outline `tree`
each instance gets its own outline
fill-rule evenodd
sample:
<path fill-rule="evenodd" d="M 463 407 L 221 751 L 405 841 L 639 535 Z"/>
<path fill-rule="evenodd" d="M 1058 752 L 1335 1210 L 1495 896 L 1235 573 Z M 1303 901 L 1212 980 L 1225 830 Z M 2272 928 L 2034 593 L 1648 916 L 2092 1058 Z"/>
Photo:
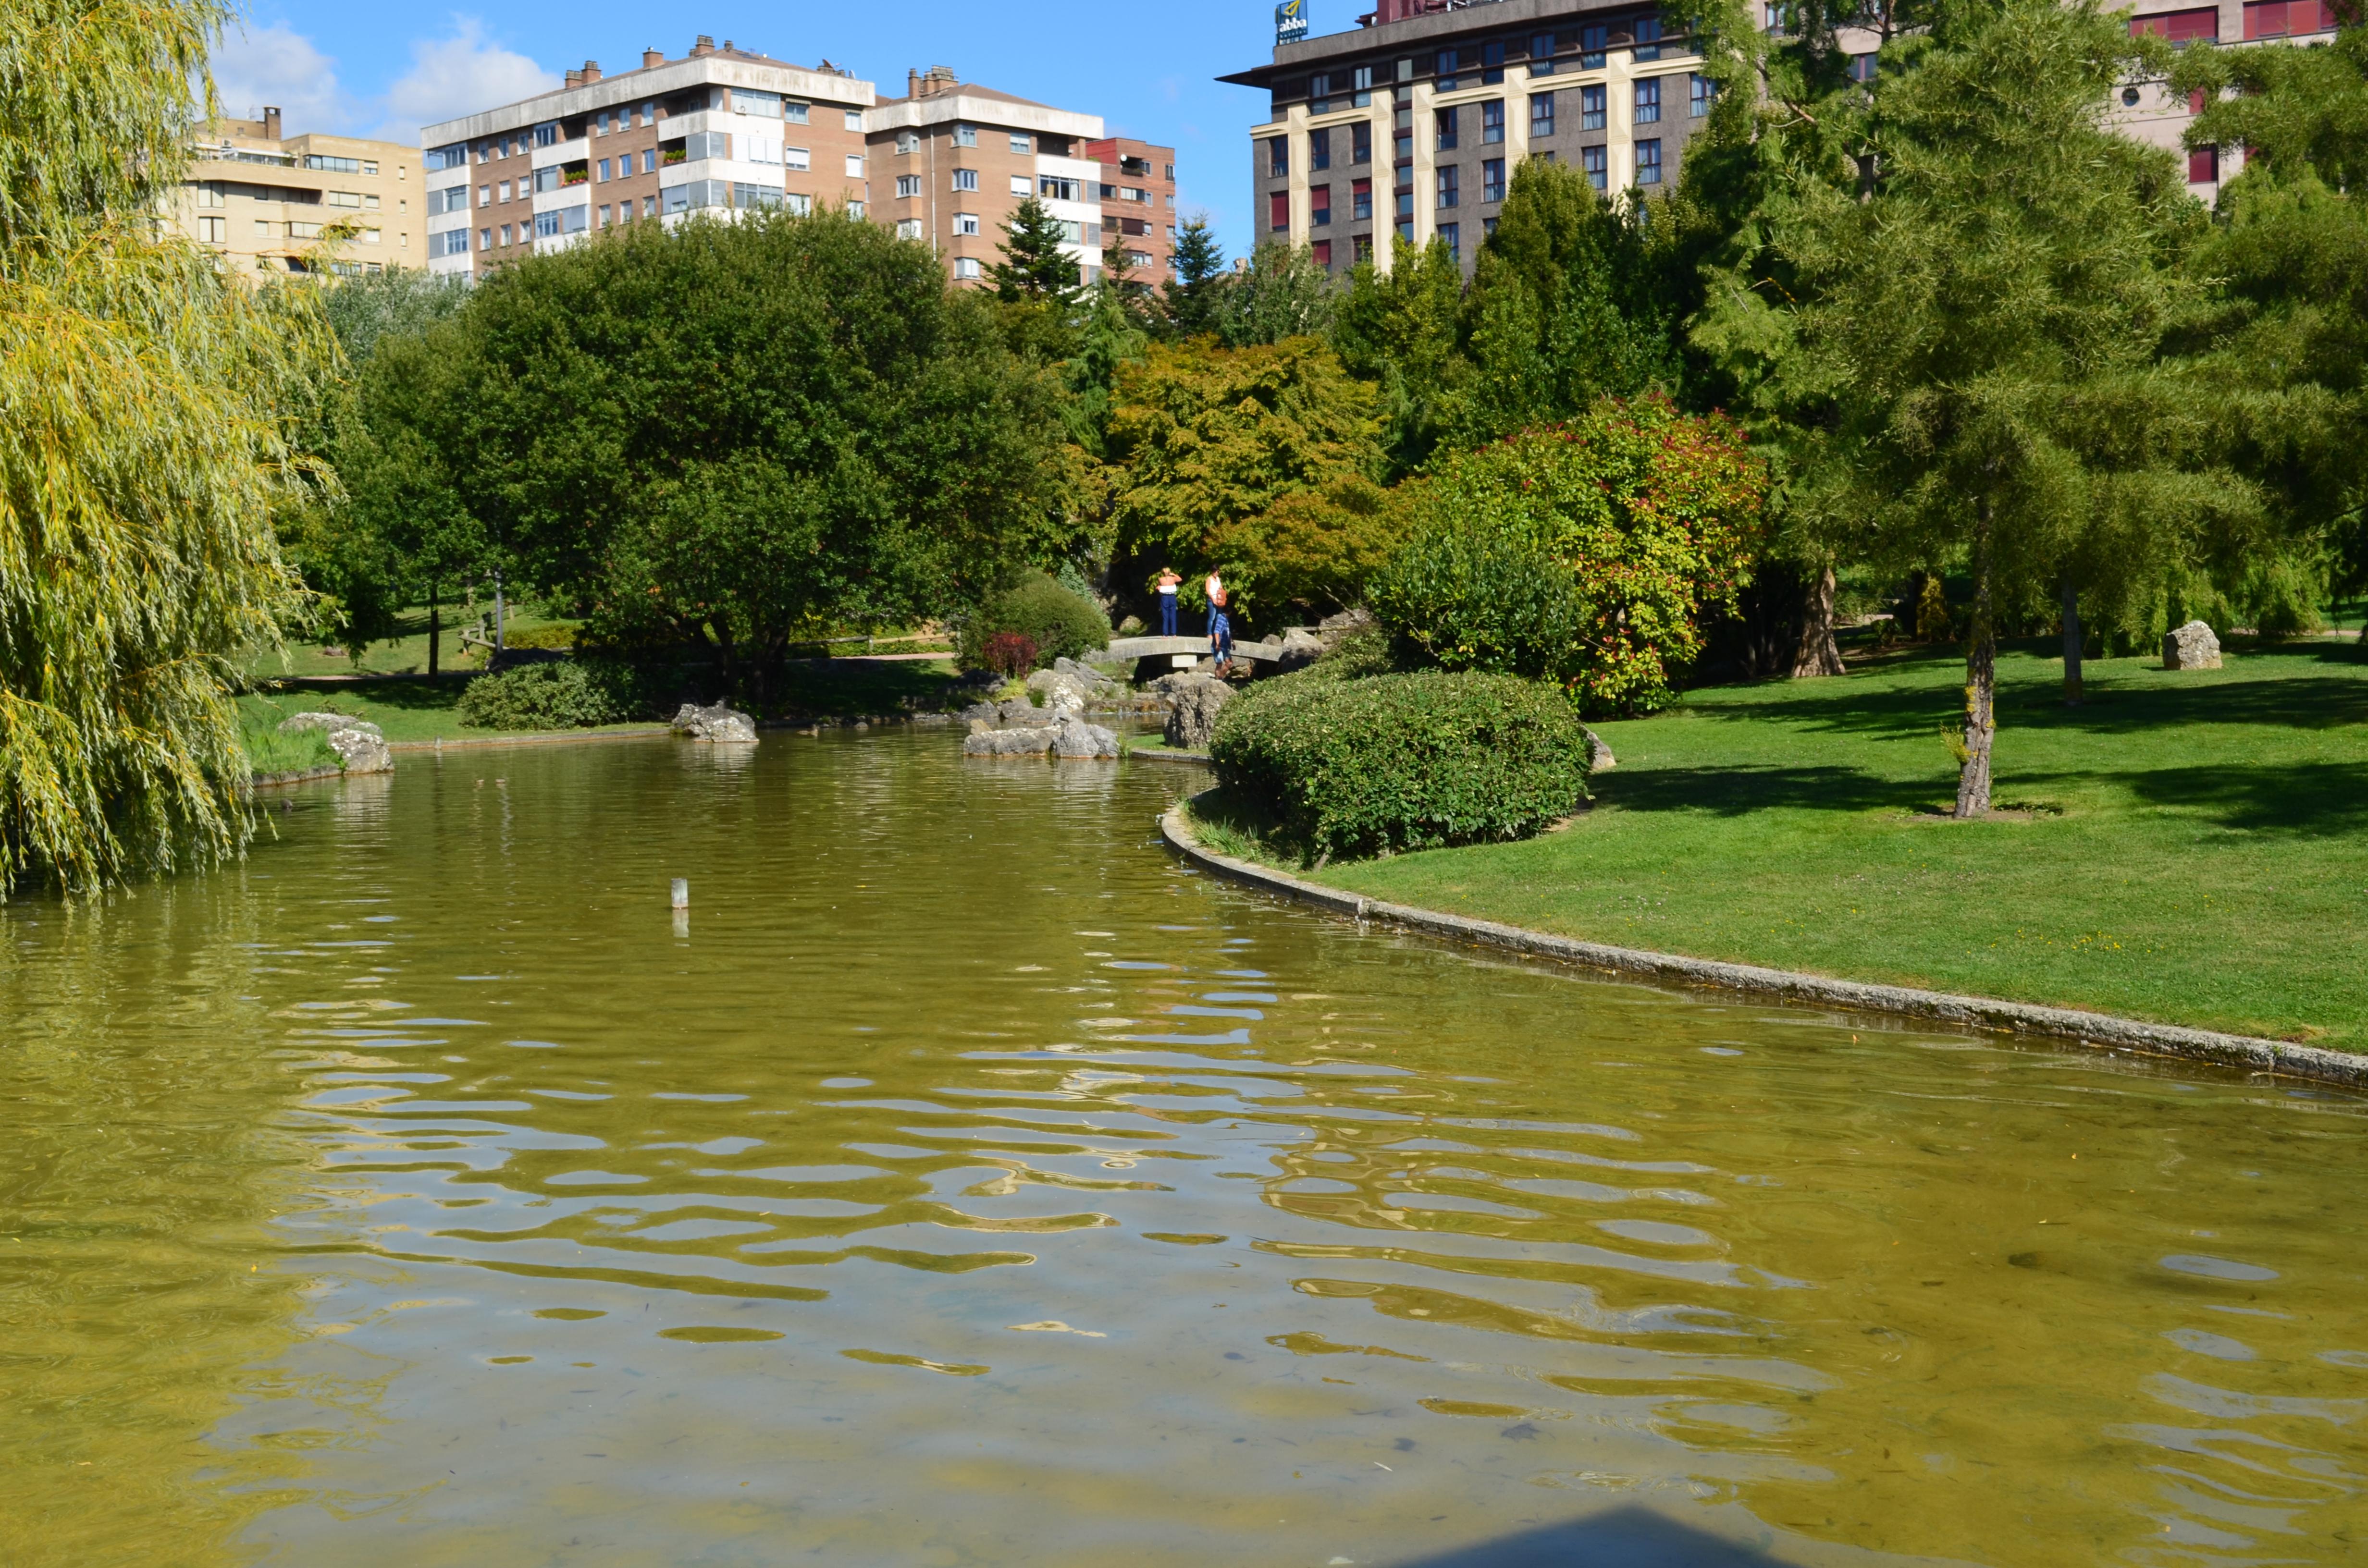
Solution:
<path fill-rule="evenodd" d="M 1078 302 L 1082 274 L 1080 265 L 1064 248 L 1068 239 L 1062 223 L 1036 197 L 1029 196 L 1006 222 L 998 249 L 1005 258 L 987 268 L 998 299 L 1008 304 L 1050 306 L 1064 315 Z"/>
<path fill-rule="evenodd" d="M 928 250 L 836 213 L 632 226 L 563 253 L 527 259 L 478 284 L 464 312 L 433 342 L 455 365 L 450 390 L 410 406 L 380 438 L 416 418 L 423 444 L 448 455 L 450 489 L 490 557 L 534 586 L 590 602 L 597 633 L 622 642 L 690 643 L 707 649 L 725 681 L 766 702 L 791 642 L 834 629 L 954 614 L 1008 566 L 1051 553 L 1060 538 L 1043 458 L 1058 425 L 1052 376 L 1018 362 L 1003 346 L 990 300 L 950 288 Z"/>
<path fill-rule="evenodd" d="M 1174 251 L 1173 276 L 1162 285 L 1161 304 L 1167 336 L 1184 339 L 1218 332 L 1220 294 L 1224 281 L 1224 256 L 1205 215 L 1197 215 L 1186 222 L 1178 232 Z"/>
<path fill-rule="evenodd" d="M 1284 496 L 1350 476 L 1374 477 L 1382 464 L 1371 390 L 1347 375 L 1328 346 L 1303 337 L 1232 351 L 1202 340 L 1151 347 L 1142 360 L 1121 368 L 1108 431 L 1118 550 L 1149 570 L 1169 564 L 1186 575 L 1188 599 L 1201 570 L 1219 563 L 1227 531 L 1265 515 Z M 1239 583 L 1247 605 L 1261 593 L 1255 581 Z"/>
<path fill-rule="evenodd" d="M 1590 710 L 1646 711 L 1669 700 L 1672 674 L 1698 655 L 1704 612 L 1732 608 L 1759 546 L 1767 476 L 1736 426 L 1719 416 L 1686 416 L 1658 395 L 1626 403 L 1607 399 L 1582 419 L 1446 458 L 1412 511 L 1418 515 L 1411 538 L 1371 583 L 1368 599 L 1399 642 L 1445 668 L 1497 671 L 1556 681 Z"/>
<path fill-rule="evenodd" d="M 1327 269 L 1315 263 L 1310 249 L 1272 244 L 1258 247 L 1246 267 L 1224 281 L 1219 297 L 1215 325 L 1222 341 L 1233 347 L 1278 343 L 1293 336 L 1326 336 L 1331 328 L 1338 294 Z"/>
<path fill-rule="evenodd" d="M 154 213 L 180 183 L 191 131 L 190 83 L 211 95 L 204 48 L 230 13 L 211 0 L 164 0 L 131 12 L 74 0 L 20 0 L 0 41 L 0 895 L 27 877 L 46 876 L 71 890 L 94 888 L 142 866 L 160 869 L 233 855 L 249 834 L 248 773 L 233 699 L 245 656 L 279 646 L 280 624 L 301 608 L 301 587 L 278 553 L 270 522 L 317 478 L 293 440 L 336 348 L 309 290 L 251 287 L 222 276 L 193 245 L 157 233 Z"/>
<path fill-rule="evenodd" d="M 1774 354 L 1795 405 L 1824 403 L 1831 421 L 1800 453 L 1809 503 L 1862 555 L 1905 566 L 1961 554 L 1974 581 L 1957 816 L 1980 816 L 1990 807 L 1996 643 L 2001 613 L 2048 601 L 2070 558 L 2086 543 L 2109 539 L 2157 559 L 2184 553 L 2200 535 L 2252 506 L 2248 488 L 2213 463 L 2202 388 L 2163 351 L 2180 306 L 2179 283 L 2161 263 L 2195 211 L 2168 155 L 2122 137 L 2108 122 L 2108 96 L 2129 74 L 2162 64 L 2153 40 L 2130 39 L 2124 19 L 2084 0 L 1941 0 L 1907 67 L 1878 80 L 1866 123 L 1875 176 L 1862 193 L 1811 184 L 1776 241 L 1799 285 L 1775 324 L 1798 348 Z"/>
<path fill-rule="evenodd" d="M 326 318 L 349 365 L 367 365 L 381 341 L 393 337 L 417 337 L 457 312 L 467 299 L 468 286 L 460 277 L 434 274 L 420 268 L 393 266 L 381 272 L 341 279 L 324 292 L 322 301 Z"/>
<path fill-rule="evenodd" d="M 1383 274 L 1367 262 L 1353 268 L 1339 303 L 1332 338 L 1349 371 L 1377 387 L 1392 468 L 1400 474 L 1420 470 L 1441 442 L 1465 424 L 1471 369 L 1459 342 L 1464 292 L 1460 267 L 1442 240 L 1436 238 L 1421 249 L 1398 239 L 1391 271 Z"/>

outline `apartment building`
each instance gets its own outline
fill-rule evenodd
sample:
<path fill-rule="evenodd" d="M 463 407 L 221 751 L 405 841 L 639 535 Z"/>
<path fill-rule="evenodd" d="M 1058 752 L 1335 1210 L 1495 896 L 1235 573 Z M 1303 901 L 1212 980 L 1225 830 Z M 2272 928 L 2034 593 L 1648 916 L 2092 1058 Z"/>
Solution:
<path fill-rule="evenodd" d="M 957 282 L 979 282 L 996 261 L 1004 226 L 1024 200 L 1034 195 L 1064 227 L 1064 250 L 1076 258 L 1087 281 L 1099 278 L 1103 241 L 1103 166 L 1087 149 L 1104 139 L 1101 117 L 1056 108 L 958 79 L 951 68 L 909 73 L 906 96 L 880 101 L 871 113 L 868 139 L 877 199 L 871 210 L 875 221 L 893 224 L 899 235 L 929 244 Z"/>
<path fill-rule="evenodd" d="M 593 61 L 567 73 L 562 88 L 504 107 L 422 128 L 427 266 L 439 272 L 474 276 L 518 256 L 565 247 L 610 226 L 637 222 L 678 222 L 695 211 L 724 216 L 759 208 L 807 211 L 823 203 L 864 218 L 872 207 L 865 119 L 876 98 L 873 85 L 829 64 L 803 68 L 702 35 L 678 61 L 646 50 L 638 67 L 610 76 Z"/>
<path fill-rule="evenodd" d="M 1479 240 L 1493 228 L 1513 169 L 1526 156 L 1556 158 L 1582 169 L 1599 191 L 1656 190 L 1676 180 L 1688 138 L 1704 122 L 1714 91 L 1686 39 L 1666 36 L 1656 9 L 1620 0 L 1382 0 L 1354 31 L 1276 43 L 1269 63 L 1219 79 L 1269 92 L 1269 118 L 1252 130 L 1252 182 L 1258 240 L 1311 246 L 1317 260 L 1338 272 L 1369 256 L 1386 270 L 1392 233 L 1420 244 L 1442 237 L 1470 272 Z M 2329 0 L 2136 0 L 2129 26 L 2173 40 L 2315 40 L 2333 31 Z M 2132 134 L 2181 153 L 2195 194 L 2209 201 L 2236 165 L 2236 150 L 2184 152 L 2180 140 L 2201 103 L 2172 99 L 2156 84 L 2123 86 L 2119 108 Z M 1876 74 L 1876 35 L 1845 30 L 1840 39 L 1863 80 Z M 1782 0 L 1761 0 L 1771 30 L 1786 23 Z"/>
<path fill-rule="evenodd" d="M 1115 136 L 1088 142 L 1084 152 L 1100 167 L 1099 196 L 1105 251 L 1114 239 L 1123 244 L 1130 268 L 1139 281 L 1156 285 L 1171 277 L 1177 228 L 1175 149 Z"/>
<path fill-rule="evenodd" d="M 418 150 L 388 142 L 311 133 L 283 138 L 280 108 L 270 107 L 256 119 L 226 119 L 211 122 L 198 134 L 183 185 L 165 204 L 165 222 L 218 256 L 234 274 L 320 272 L 347 275 L 380 272 L 389 266 L 422 266 L 427 255 L 422 182 L 410 178 L 421 161 Z"/>

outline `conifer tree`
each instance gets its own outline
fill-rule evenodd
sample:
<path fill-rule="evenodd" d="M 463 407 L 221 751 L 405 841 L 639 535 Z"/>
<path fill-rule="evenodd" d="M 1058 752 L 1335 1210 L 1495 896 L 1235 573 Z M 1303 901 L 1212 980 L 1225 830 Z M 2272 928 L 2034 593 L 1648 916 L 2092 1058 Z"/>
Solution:
<path fill-rule="evenodd" d="M 1340 301 L 1333 334 L 1335 347 L 1350 374 L 1377 386 L 1384 426 L 1383 442 L 1397 473 L 1421 469 L 1442 440 L 1464 423 L 1469 371 L 1458 340 L 1464 295 L 1460 267 L 1443 241 L 1436 237 L 1424 248 L 1396 240 L 1393 268 L 1385 274 L 1362 262 L 1351 273 Z"/>
<path fill-rule="evenodd" d="M 1033 195 L 1022 202 L 1004 226 L 1004 237 L 997 246 L 1005 259 L 987 268 L 999 300 L 1008 304 L 1051 305 L 1064 313 L 1078 301 L 1083 268 L 1064 248 L 1067 237 L 1060 221 Z"/>
<path fill-rule="evenodd" d="M 1224 284 L 1224 256 L 1205 215 L 1193 217 L 1178 230 L 1174 255 L 1174 275 L 1162 285 L 1161 306 L 1167 337 L 1182 339 L 1218 332 L 1221 293 Z"/>

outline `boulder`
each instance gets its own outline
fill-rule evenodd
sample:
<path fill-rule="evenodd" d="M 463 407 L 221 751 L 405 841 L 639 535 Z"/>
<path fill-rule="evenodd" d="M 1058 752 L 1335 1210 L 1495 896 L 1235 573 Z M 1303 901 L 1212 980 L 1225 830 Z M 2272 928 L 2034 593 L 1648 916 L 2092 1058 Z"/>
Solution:
<path fill-rule="evenodd" d="M 1328 650 L 1348 636 L 1374 628 L 1379 624 L 1371 612 L 1360 606 L 1325 618 L 1319 622 L 1317 635 L 1324 649 Z"/>
<path fill-rule="evenodd" d="M 353 732 L 373 738 L 381 738 L 381 731 L 374 723 L 347 715 L 326 711 L 310 711 L 291 716 L 279 725 L 279 733 L 297 733 L 318 729 L 329 733 Z"/>
<path fill-rule="evenodd" d="M 692 703 L 684 703 L 671 722 L 674 733 L 694 741 L 721 744 L 756 744 L 757 737 L 753 718 L 720 703 L 706 707 Z"/>
<path fill-rule="evenodd" d="M 1614 770 L 1617 767 L 1617 760 L 1611 749 L 1598 733 L 1585 726 L 1581 726 L 1588 754 L 1588 766 L 1590 773 L 1603 773 Z"/>
<path fill-rule="evenodd" d="M 1121 687 L 1124 685 L 1109 671 L 1063 656 L 1055 659 L 1053 668 L 1054 673 L 1067 676 L 1082 683 L 1091 691 L 1101 694 L 1111 688 Z"/>
<path fill-rule="evenodd" d="M 1054 727 L 1051 745 L 1053 756 L 1064 758 L 1113 758 L 1121 755 L 1118 741 L 1112 730 L 1087 722 L 1079 718 L 1064 715 Z"/>
<path fill-rule="evenodd" d="M 1046 727 L 975 730 L 966 737 L 963 746 L 964 756 L 1043 756 L 1052 746 L 1055 732 L 1053 727 Z"/>
<path fill-rule="evenodd" d="M 2211 628 L 2200 619 L 2191 621 L 2166 633 L 2163 642 L 2164 668 L 2170 670 L 2222 668 L 2220 643 Z"/>
<path fill-rule="evenodd" d="M 962 710 L 960 717 L 966 723 L 974 728 L 982 724 L 991 728 L 1000 722 L 1000 706 L 993 701 L 980 701 L 970 705 Z"/>
<path fill-rule="evenodd" d="M 1087 682 L 1064 672 L 1049 669 L 1036 671 L 1028 677 L 1027 690 L 1042 707 L 1054 712 L 1066 711 L 1082 712 L 1087 705 L 1090 689 Z"/>
<path fill-rule="evenodd" d="M 337 752 L 345 772 L 351 775 L 391 771 L 393 765 L 390 750 L 375 727 L 331 730 L 327 734 L 328 744 Z"/>
<path fill-rule="evenodd" d="M 1169 687 L 1172 706 L 1166 723 L 1164 739 L 1169 747 L 1198 752 L 1207 747 L 1220 711 L 1234 696 L 1233 688 L 1222 680 L 1204 676 L 1174 676 Z"/>
<path fill-rule="evenodd" d="M 1301 666 L 1313 661 L 1326 650 L 1326 644 L 1318 633 L 1304 628 L 1291 628 L 1284 631 L 1280 640 L 1279 665 L 1286 669 Z"/>
<path fill-rule="evenodd" d="M 996 706 L 996 722 L 999 727 L 1037 728 L 1050 726 L 1058 715 L 1050 708 L 1039 708 L 1020 700 L 1008 700 Z"/>

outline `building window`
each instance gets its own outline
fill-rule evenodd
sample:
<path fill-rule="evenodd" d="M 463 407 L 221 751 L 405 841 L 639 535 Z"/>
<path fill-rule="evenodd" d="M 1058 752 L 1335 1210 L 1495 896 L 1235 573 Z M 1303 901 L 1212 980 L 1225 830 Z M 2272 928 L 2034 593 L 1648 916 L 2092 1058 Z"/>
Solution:
<path fill-rule="evenodd" d="M 469 232 L 464 228 L 447 231 L 443 234 L 431 238 L 430 254 L 466 255 L 469 248 Z"/>
<path fill-rule="evenodd" d="M 848 109 L 843 111 L 843 128 L 849 131 L 860 133 L 866 130 L 863 111 L 856 109 Z"/>
<path fill-rule="evenodd" d="M 1353 86 L 1353 106 L 1359 108 L 1369 107 L 1371 100 L 1371 90 L 1372 84 L 1372 68 L 1369 66 L 1355 67 L 1352 77 Z"/>
<path fill-rule="evenodd" d="M 1352 221 L 1368 221 L 1372 217 L 1372 182 L 1369 177 L 1353 180 L 1351 187 L 1352 204 Z"/>
<path fill-rule="evenodd" d="M 1331 133 L 1328 128 L 1311 131 L 1309 141 L 1311 171 L 1320 171 L 1328 169 L 1330 165 L 1330 152 Z"/>
<path fill-rule="evenodd" d="M 1608 40 L 1608 26 L 1598 24 L 1581 28 L 1579 68 L 1583 70 L 1604 68 L 1606 62 L 1606 51 Z"/>
<path fill-rule="evenodd" d="M 1634 82 L 1634 121 L 1639 124 L 1657 122 L 1660 118 L 1660 83 L 1658 79 L 1646 79 Z"/>
<path fill-rule="evenodd" d="M 533 131 L 533 146 L 540 147 L 554 145 L 558 140 L 558 127 L 556 122 L 545 122 L 535 127 Z"/>
<path fill-rule="evenodd" d="M 1531 40 L 1529 74 L 1532 78 L 1553 74 L 1554 70 L 1554 57 L 1557 41 L 1552 32 L 1534 34 Z"/>
<path fill-rule="evenodd" d="M 1849 62 L 1848 73 L 1850 79 L 1862 84 L 1870 84 L 1875 79 L 1878 68 L 1878 56 L 1873 52 L 1850 55 Z"/>
<path fill-rule="evenodd" d="M 1715 84 L 1709 78 L 1698 72 L 1690 76 L 1690 116 L 1696 118 L 1706 116 L 1714 101 L 1716 92 Z"/>
<path fill-rule="evenodd" d="M 1032 138 L 1025 134 L 1009 134 L 1008 139 L 1009 151 L 1013 153 L 1026 155 L 1033 153 Z"/>
<path fill-rule="evenodd" d="M 197 220 L 198 238 L 202 242 L 220 244 L 226 244 L 226 220 L 217 216 L 201 216 Z"/>
<path fill-rule="evenodd" d="M 1454 165 L 1446 165 L 1436 170 L 1436 208 L 1441 210 L 1456 208 L 1460 203 L 1460 167 Z"/>
<path fill-rule="evenodd" d="M 1456 74 L 1459 67 L 1459 51 L 1452 49 L 1439 51 L 1436 60 L 1436 76 L 1434 90 L 1441 94 L 1457 90 Z"/>
<path fill-rule="evenodd" d="M 1598 145 L 1582 148 L 1580 153 L 1582 168 L 1593 188 L 1600 192 L 1607 189 L 1607 153 L 1605 147 Z"/>
<path fill-rule="evenodd" d="M 1502 83 L 1505 45 L 1500 41 L 1486 43 L 1482 46 L 1482 84 L 1486 86 Z"/>
<path fill-rule="evenodd" d="M 979 187 L 977 171 L 971 169 L 957 169 L 952 172 L 952 190 L 965 192 L 976 191 Z"/>
<path fill-rule="evenodd" d="M 1372 160 L 1372 129 L 1369 121 L 1357 121 L 1351 129 L 1351 165 L 1368 165 Z"/>
<path fill-rule="evenodd" d="M 1269 220 L 1270 232 L 1281 232 L 1288 229 L 1290 218 L 1289 192 L 1270 192 L 1269 199 Z"/>
<path fill-rule="evenodd" d="M 657 165 L 657 151 L 653 148 L 643 150 L 642 153 L 642 171 L 644 175 L 655 173 Z"/>
<path fill-rule="evenodd" d="M 922 221 L 918 219 L 905 219 L 895 222 L 894 231 L 898 239 L 917 241 L 922 238 L 923 229 Z"/>
<path fill-rule="evenodd" d="M 1634 48 L 1633 52 L 1634 61 L 1641 62 L 1657 60 L 1660 54 L 1658 44 L 1663 33 L 1662 25 L 1658 17 L 1648 16 L 1638 19 L 1634 25 Z"/>
<path fill-rule="evenodd" d="M 1009 189 L 1011 195 L 1023 199 L 1033 193 L 1033 186 L 1029 176 L 1024 175 L 1009 176 Z M 917 178 L 914 181 L 917 188 Z"/>
<path fill-rule="evenodd" d="M 1440 239 L 1446 244 L 1452 258 L 1460 262 L 1460 222 L 1447 222 L 1438 225 L 1437 233 Z"/>
<path fill-rule="evenodd" d="M 2216 7 L 2203 7 L 2131 18 L 2129 28 L 2132 37 L 2150 33 L 2166 38 L 2176 49 L 2195 41 L 2216 41 L 2219 12 Z"/>
<path fill-rule="evenodd" d="M 913 199 L 921 196 L 921 176 L 915 175 L 899 175 L 895 181 L 895 195 L 900 199 Z"/>
<path fill-rule="evenodd" d="M 2188 155 L 2188 181 L 2192 184 L 2214 183 L 2219 177 L 2217 146 L 2207 145 L 2192 150 Z"/>
<path fill-rule="evenodd" d="M 2303 35 L 2334 30 L 2338 23 L 2332 6 L 2325 0 L 2262 0 L 2244 6 L 2244 38 L 2248 40 Z"/>
<path fill-rule="evenodd" d="M 597 177 L 599 182 L 606 183 L 610 179 L 610 159 L 604 158 L 598 161 L 597 169 Z"/>
<path fill-rule="evenodd" d="M 1414 217 L 1415 197 L 1411 187 L 1398 187 L 1395 193 L 1395 212 L 1401 230 L 1408 229 Z"/>
<path fill-rule="evenodd" d="M 918 150 L 920 139 L 916 132 L 909 131 L 898 132 L 895 143 L 895 151 L 900 155 L 911 154 Z"/>
<path fill-rule="evenodd" d="M 956 235 L 975 236 L 981 233 L 980 220 L 975 214 L 957 213 L 953 222 L 953 232 Z"/>
<path fill-rule="evenodd" d="M 955 259 L 953 273 L 957 280 L 976 280 L 980 276 L 980 264 L 975 258 L 961 257 Z"/>
<path fill-rule="evenodd" d="M 505 246 L 509 246 L 515 243 L 514 233 L 514 224 L 506 223 L 501 226 L 501 244 Z"/>
<path fill-rule="evenodd" d="M 862 179 L 864 174 L 864 157 L 860 154 L 848 154 L 845 158 L 845 173 L 848 178 Z"/>
<path fill-rule="evenodd" d="M 782 114 L 782 100 L 780 95 L 768 92 L 734 88 L 730 92 L 730 107 L 734 113 L 779 119 Z"/>
<path fill-rule="evenodd" d="M 490 251 L 493 247 L 494 230 L 488 227 L 479 231 L 479 250 L 484 251 Z M 450 239 L 448 234 L 448 246 Z"/>
<path fill-rule="evenodd" d="M 1495 202 L 1503 200 L 1505 196 L 1505 180 L 1506 160 L 1500 158 L 1483 161 L 1481 165 L 1483 180 L 1482 199 L 1484 202 Z"/>
<path fill-rule="evenodd" d="M 598 227 L 604 228 L 611 225 L 611 206 L 608 204 L 603 204 L 598 207 Z"/>
<path fill-rule="evenodd" d="M 1288 137 L 1274 137 L 1268 140 L 1268 177 L 1285 177 L 1289 171 Z"/>
<path fill-rule="evenodd" d="M 808 172 L 810 168 L 810 153 L 806 148 L 783 146 L 781 161 L 786 170 L 796 172 Z"/>
<path fill-rule="evenodd" d="M 1640 186 L 1658 185 L 1662 180 L 1661 142 L 1658 139 L 1643 139 L 1635 143 L 1636 165 L 1636 183 Z"/>
<path fill-rule="evenodd" d="M 1372 241 L 1370 235 L 1354 236 L 1351 242 L 1354 263 L 1370 263 L 1372 254 Z"/>
<path fill-rule="evenodd" d="M 975 147 L 977 143 L 977 132 L 975 127 L 957 123 L 952 131 L 952 144 L 958 147 Z"/>
<path fill-rule="evenodd" d="M 1606 124 L 1606 86 L 1599 85 L 1585 86 L 1579 90 L 1580 103 L 1579 129 L 1583 131 L 1602 131 Z"/>
<path fill-rule="evenodd" d="M 1036 193 L 1042 198 L 1066 201 L 1076 201 L 1081 199 L 1078 181 L 1064 176 L 1039 176 Z"/>
<path fill-rule="evenodd" d="M 1435 110 L 1436 140 L 1436 151 L 1454 150 L 1458 145 L 1458 109 L 1451 107 Z"/>
<path fill-rule="evenodd" d="M 1489 101 L 1481 105 L 1482 143 L 1486 144 L 1502 143 L 1505 139 L 1505 107 L 1502 99 Z"/>
<path fill-rule="evenodd" d="M 1313 256 L 1315 264 L 1327 269 L 1332 266 L 1332 242 L 1328 239 L 1320 239 L 1313 242 L 1312 247 Z"/>
<path fill-rule="evenodd" d="M 1554 132 L 1554 95 L 1551 92 L 1530 95 L 1530 135 L 1533 140 L 1552 136 Z"/>
<path fill-rule="evenodd" d="M 1331 188 L 1328 184 L 1312 187 L 1310 194 L 1311 205 L 1310 222 L 1313 227 L 1327 227 L 1331 220 L 1330 194 Z"/>

